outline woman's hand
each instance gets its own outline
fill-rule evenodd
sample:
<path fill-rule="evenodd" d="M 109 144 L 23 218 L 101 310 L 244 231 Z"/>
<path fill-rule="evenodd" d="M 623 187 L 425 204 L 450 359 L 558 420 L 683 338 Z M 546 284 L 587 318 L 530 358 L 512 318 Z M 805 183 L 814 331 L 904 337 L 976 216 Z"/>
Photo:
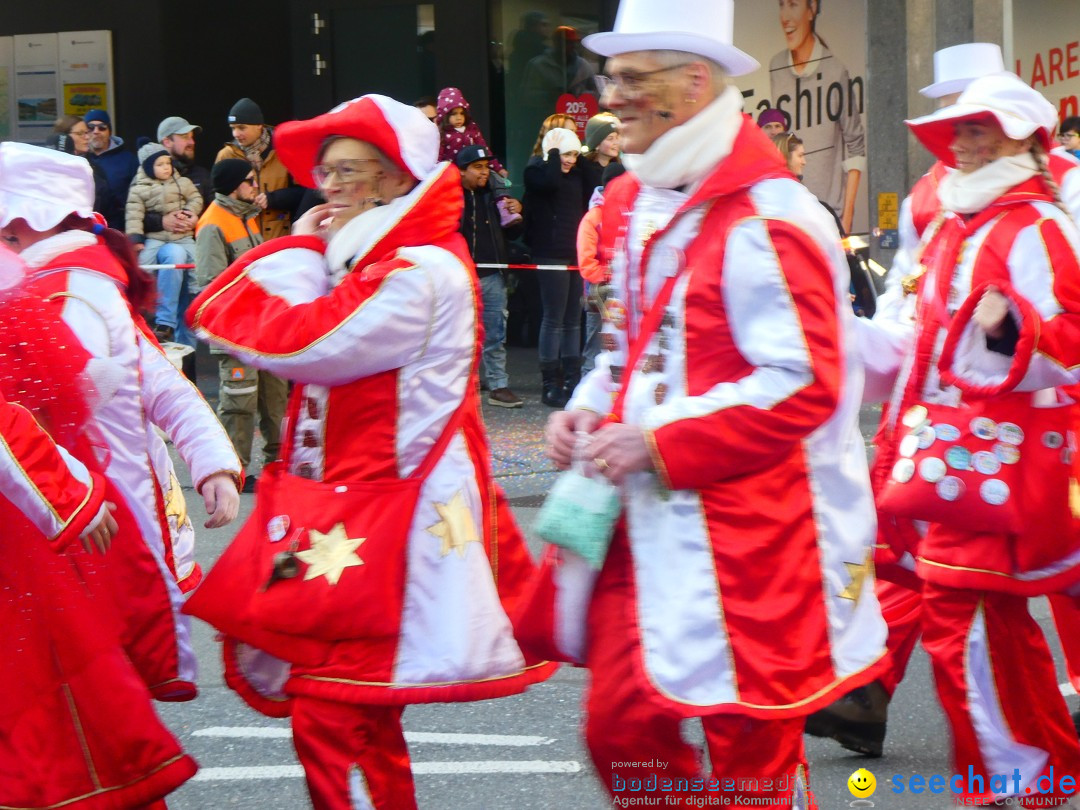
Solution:
<path fill-rule="evenodd" d="M 95 548 L 103 555 L 111 548 L 111 542 L 118 530 L 118 525 L 112 513 L 116 510 L 116 504 L 109 502 L 105 502 L 94 521 L 83 533 L 79 539 L 85 551 L 92 554 Z"/>
<path fill-rule="evenodd" d="M 972 319 L 990 338 L 999 338 L 1004 334 L 1003 323 L 1009 312 L 1009 301 L 997 288 L 990 286 L 982 295 L 974 311 Z"/>
<path fill-rule="evenodd" d="M 230 473 L 220 472 L 210 476 L 203 482 L 200 493 L 204 499 L 204 503 L 209 519 L 203 524 L 207 528 L 218 528 L 226 525 L 237 517 L 239 506 L 239 494 L 236 481 Z"/>
<path fill-rule="evenodd" d="M 326 236 L 334 213 L 342 206 L 331 203 L 322 203 L 311 208 L 292 224 L 290 232 L 293 235 L 309 235 Z"/>
<path fill-rule="evenodd" d="M 594 412 L 582 410 L 556 412 L 550 416 L 545 432 L 546 453 L 559 469 L 568 469 L 572 460 L 578 432 L 593 433 L 601 423 L 601 417 Z"/>
<path fill-rule="evenodd" d="M 647 446 L 643 430 L 637 426 L 620 423 L 602 425 L 593 435 L 587 449 L 587 455 L 593 462 L 600 474 L 616 485 L 621 484 L 630 473 L 653 469 L 653 462 Z"/>

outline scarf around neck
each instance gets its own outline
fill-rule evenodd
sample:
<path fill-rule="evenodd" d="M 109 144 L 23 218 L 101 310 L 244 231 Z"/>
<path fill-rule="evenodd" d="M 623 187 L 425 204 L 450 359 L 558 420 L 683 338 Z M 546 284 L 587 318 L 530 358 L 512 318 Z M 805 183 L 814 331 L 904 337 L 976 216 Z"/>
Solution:
<path fill-rule="evenodd" d="M 625 154 L 623 162 L 647 187 L 668 189 L 680 188 L 703 181 L 720 161 L 729 155 L 742 123 L 743 96 L 735 86 L 729 86 L 711 103 L 687 121 L 662 135 L 643 154 Z"/>
<path fill-rule="evenodd" d="M 1041 172 L 1031 152 L 1025 152 L 1020 154 L 999 158 L 970 173 L 950 172 L 938 185 L 938 197 L 945 210 L 959 214 L 972 214 L 983 210 L 1010 189 L 1030 179 Z"/>
<path fill-rule="evenodd" d="M 271 142 L 270 129 L 264 126 L 258 140 L 249 146 L 242 146 L 238 143 L 246 158 L 256 170 L 261 170 L 263 162 L 263 155 L 270 146 Z"/>

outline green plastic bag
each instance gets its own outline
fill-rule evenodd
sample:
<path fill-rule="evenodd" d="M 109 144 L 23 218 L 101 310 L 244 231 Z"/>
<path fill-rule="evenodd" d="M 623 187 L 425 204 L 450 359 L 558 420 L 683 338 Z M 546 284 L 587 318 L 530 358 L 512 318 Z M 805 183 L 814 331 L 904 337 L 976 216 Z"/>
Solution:
<path fill-rule="evenodd" d="M 572 469 L 559 476 L 538 514 L 535 526 L 537 533 L 546 541 L 577 554 L 586 560 L 594 569 L 599 570 L 606 556 L 621 507 L 618 490 L 606 480 L 586 476 L 576 469 Z"/>

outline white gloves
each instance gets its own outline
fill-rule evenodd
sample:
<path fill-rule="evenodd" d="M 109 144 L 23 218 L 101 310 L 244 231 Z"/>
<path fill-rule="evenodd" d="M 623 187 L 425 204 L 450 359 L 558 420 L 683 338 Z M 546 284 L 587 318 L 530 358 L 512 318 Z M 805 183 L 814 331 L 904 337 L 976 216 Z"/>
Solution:
<path fill-rule="evenodd" d="M 561 128 L 556 128 L 549 131 L 542 140 L 542 150 L 545 161 L 550 150 L 557 148 L 560 154 L 582 151 L 582 144 L 575 132 Z"/>

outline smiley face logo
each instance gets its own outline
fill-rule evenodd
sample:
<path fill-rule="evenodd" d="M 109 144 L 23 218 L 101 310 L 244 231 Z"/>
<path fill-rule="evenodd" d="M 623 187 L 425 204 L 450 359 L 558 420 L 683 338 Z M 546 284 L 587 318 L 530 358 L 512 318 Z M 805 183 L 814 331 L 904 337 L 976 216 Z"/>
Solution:
<path fill-rule="evenodd" d="M 873 774 L 865 768 L 861 768 L 850 775 L 848 782 L 848 787 L 850 794 L 859 799 L 867 798 L 873 795 L 876 789 L 876 780 Z"/>

